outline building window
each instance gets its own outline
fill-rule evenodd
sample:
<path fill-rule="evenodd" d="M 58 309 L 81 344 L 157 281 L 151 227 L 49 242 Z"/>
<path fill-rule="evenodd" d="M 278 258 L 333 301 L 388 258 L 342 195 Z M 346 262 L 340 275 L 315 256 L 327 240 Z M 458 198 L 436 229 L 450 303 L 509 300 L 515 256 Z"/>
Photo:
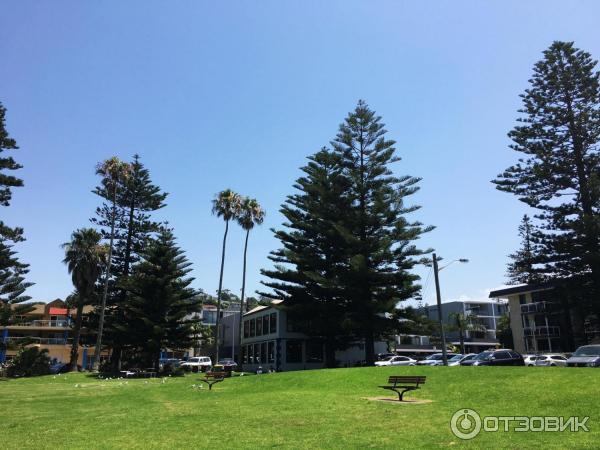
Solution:
<path fill-rule="evenodd" d="M 266 335 L 270 333 L 269 328 L 269 315 L 264 315 L 262 318 L 262 322 L 263 334 Z"/>
<path fill-rule="evenodd" d="M 520 305 L 522 305 L 526 303 L 526 295 L 524 294 L 520 294 L 519 297 L 519 301 Z"/>
<path fill-rule="evenodd" d="M 243 364 L 246 364 L 248 362 L 247 359 L 247 346 L 242 346 L 242 360 Z"/>
<path fill-rule="evenodd" d="M 254 355 L 255 363 L 258 364 L 260 363 L 261 359 L 260 344 L 254 344 Z"/>
<path fill-rule="evenodd" d="M 290 319 L 289 314 L 287 317 L 286 324 L 286 328 L 287 332 L 297 332 L 298 330 L 293 321 L 293 320 Z"/>
<path fill-rule="evenodd" d="M 268 343 L 264 342 L 262 343 L 261 344 L 261 362 L 263 363 L 267 363 L 268 361 L 267 348 L 267 344 Z"/>
<path fill-rule="evenodd" d="M 273 341 L 269 341 L 268 344 L 268 361 L 269 363 L 274 364 L 275 362 L 275 342 Z"/>
<path fill-rule="evenodd" d="M 259 316 L 256 320 L 256 336 L 261 336 L 263 335 L 262 318 L 260 317 Z"/>
<path fill-rule="evenodd" d="M 253 345 L 249 345 L 247 346 L 247 350 L 246 352 L 248 357 L 248 361 L 250 364 L 254 364 L 254 358 Z"/>
<path fill-rule="evenodd" d="M 245 321 L 244 322 L 244 330 L 243 332 L 244 338 L 248 338 L 249 336 L 249 321 L 247 320 Z"/>
<path fill-rule="evenodd" d="M 306 351 L 306 363 L 319 363 L 323 362 L 323 346 L 321 341 L 317 340 L 311 340 L 307 342 Z"/>
<path fill-rule="evenodd" d="M 302 341 L 296 340 L 288 340 L 286 343 L 286 363 L 302 363 Z"/>
<path fill-rule="evenodd" d="M 256 334 L 254 333 L 256 332 L 255 327 L 255 319 L 251 319 L 250 322 L 250 337 L 255 337 Z"/>
<path fill-rule="evenodd" d="M 271 313 L 270 316 L 270 324 L 269 322 L 270 329 L 270 333 L 276 333 L 277 331 L 277 317 L 276 313 Z"/>

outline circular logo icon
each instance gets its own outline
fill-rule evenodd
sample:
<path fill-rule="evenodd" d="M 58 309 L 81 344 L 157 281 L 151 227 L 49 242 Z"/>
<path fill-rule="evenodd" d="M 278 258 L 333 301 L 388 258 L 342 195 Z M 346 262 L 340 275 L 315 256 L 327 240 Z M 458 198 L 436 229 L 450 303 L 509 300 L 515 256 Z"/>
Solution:
<path fill-rule="evenodd" d="M 461 409 L 456 411 L 452 417 L 450 423 L 451 429 L 454 435 L 459 438 L 465 440 L 469 440 L 478 435 L 481 429 L 481 419 L 478 413 L 471 409 Z"/>

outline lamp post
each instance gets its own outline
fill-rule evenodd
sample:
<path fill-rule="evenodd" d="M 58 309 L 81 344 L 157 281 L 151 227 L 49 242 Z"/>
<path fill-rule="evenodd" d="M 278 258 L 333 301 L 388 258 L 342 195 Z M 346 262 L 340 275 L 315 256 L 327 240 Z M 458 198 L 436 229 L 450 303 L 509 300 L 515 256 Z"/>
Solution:
<path fill-rule="evenodd" d="M 442 343 L 442 349 L 443 365 L 446 366 L 448 365 L 447 356 L 447 352 L 445 335 L 443 322 L 442 309 L 440 288 L 439 281 L 439 272 L 450 265 L 455 262 L 467 263 L 468 259 L 461 258 L 461 259 L 454 260 L 449 263 L 441 268 L 438 268 L 438 261 L 437 257 L 435 253 L 433 253 L 433 266 L 436 290 L 437 309 L 440 332 Z"/>

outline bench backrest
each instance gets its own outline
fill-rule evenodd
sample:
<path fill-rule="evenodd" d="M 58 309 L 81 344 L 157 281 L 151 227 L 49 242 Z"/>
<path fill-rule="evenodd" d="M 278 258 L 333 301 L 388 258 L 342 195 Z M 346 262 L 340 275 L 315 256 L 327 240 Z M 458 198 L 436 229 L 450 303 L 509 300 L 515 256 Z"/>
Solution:
<path fill-rule="evenodd" d="M 408 383 L 420 385 L 418 384 L 424 384 L 426 380 L 426 376 L 390 376 L 387 382 L 391 384 Z"/>
<path fill-rule="evenodd" d="M 205 377 L 208 378 L 225 378 L 227 375 L 227 373 L 225 372 L 206 372 Z"/>

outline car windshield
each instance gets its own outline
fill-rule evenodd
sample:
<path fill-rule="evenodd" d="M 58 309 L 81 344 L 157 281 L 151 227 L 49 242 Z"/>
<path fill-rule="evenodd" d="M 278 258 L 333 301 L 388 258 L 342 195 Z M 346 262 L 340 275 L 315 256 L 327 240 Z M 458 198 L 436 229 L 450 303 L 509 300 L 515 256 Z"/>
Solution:
<path fill-rule="evenodd" d="M 193 358 L 189 358 L 188 361 L 189 362 L 200 362 L 200 358 L 196 358 L 192 357 Z"/>
<path fill-rule="evenodd" d="M 473 355 L 468 355 L 465 357 L 464 357 L 463 361 L 468 361 L 473 359 L 478 355 L 474 354 L 471 354 Z"/>
<path fill-rule="evenodd" d="M 475 360 L 481 361 L 483 360 L 487 360 L 492 356 L 492 352 L 487 351 L 489 352 L 483 352 L 479 354 L 475 357 Z"/>
<path fill-rule="evenodd" d="M 424 359 L 426 360 L 441 360 L 443 357 L 443 355 L 439 354 L 435 354 L 433 355 L 429 355 L 429 356 Z"/>
<path fill-rule="evenodd" d="M 456 355 L 454 356 L 447 361 L 451 361 L 450 362 L 456 361 L 460 361 L 462 359 L 463 355 Z"/>
<path fill-rule="evenodd" d="M 572 355 L 577 357 L 596 356 L 600 356 L 600 346 L 585 346 L 577 349 L 577 351 Z"/>

